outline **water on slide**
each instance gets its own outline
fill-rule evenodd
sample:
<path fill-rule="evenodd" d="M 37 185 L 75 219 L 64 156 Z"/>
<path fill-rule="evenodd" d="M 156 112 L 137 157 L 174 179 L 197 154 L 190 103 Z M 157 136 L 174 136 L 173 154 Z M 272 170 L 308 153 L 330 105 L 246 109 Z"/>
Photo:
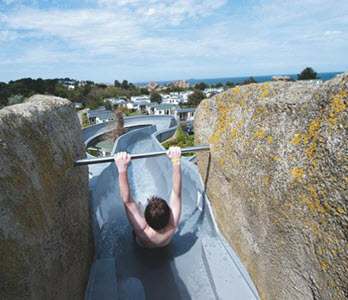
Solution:
<path fill-rule="evenodd" d="M 159 249 L 142 249 L 135 244 L 120 196 L 118 182 L 118 174 L 116 166 L 112 163 L 107 166 L 90 188 L 92 210 L 95 210 L 99 224 L 95 233 L 96 254 L 95 259 L 113 258 L 115 263 L 117 292 L 119 299 L 258 299 L 255 289 L 248 275 L 232 250 L 217 231 L 204 191 L 199 174 L 195 166 L 186 160 L 182 162 L 182 212 L 179 227 L 171 242 L 167 247 Z M 172 166 L 168 158 L 164 157 L 133 160 L 129 166 L 128 173 L 132 197 L 146 207 L 148 197 L 155 195 L 168 200 L 172 186 Z M 116 151 L 126 151 L 130 153 L 142 153 L 162 150 L 161 147 L 145 129 L 129 133 L 127 138 L 119 140 Z"/>

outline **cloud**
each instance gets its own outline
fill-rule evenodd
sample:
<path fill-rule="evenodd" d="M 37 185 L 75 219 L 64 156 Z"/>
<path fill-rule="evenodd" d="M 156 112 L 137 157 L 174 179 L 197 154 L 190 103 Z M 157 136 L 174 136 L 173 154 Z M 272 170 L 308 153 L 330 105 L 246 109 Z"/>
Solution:
<path fill-rule="evenodd" d="M 139 34 L 139 29 L 134 22 L 128 19 L 122 15 L 104 10 L 51 10 L 47 11 L 36 9 L 25 9 L 9 15 L 3 16 L 2 20 L 9 27 L 16 30 L 25 31 L 29 35 L 35 35 L 40 36 L 45 39 L 58 38 L 67 43 L 72 47 L 83 47 L 92 52 L 106 53 L 104 48 L 112 48 L 112 51 L 117 51 L 123 49 L 127 44 L 131 45 L 134 40 Z"/>
<path fill-rule="evenodd" d="M 308 42 L 325 45 L 335 44 L 336 48 L 339 45 L 347 45 L 348 37 L 348 33 L 338 30 L 324 30 L 326 31 L 312 33 L 303 35 L 302 40 L 303 41 L 308 43 Z"/>
<path fill-rule="evenodd" d="M 179 26 L 184 21 L 190 18 L 195 18 L 204 17 L 212 14 L 217 9 L 223 6 L 227 3 L 227 0 L 163 0 L 161 1 L 155 0 L 100 0 L 96 2 L 102 7 L 114 8 L 119 7 L 126 9 L 134 15 L 135 12 L 135 17 L 142 17 L 152 24 L 157 26 L 166 25 Z"/>
<path fill-rule="evenodd" d="M 22 0 L 18 6 L 14 3 L 0 15 L 0 46 L 1 64 L 23 65 L 27 63 L 38 64 L 58 64 L 62 61 L 72 63 L 90 64 L 94 62 L 106 70 L 112 66 L 121 68 L 129 75 L 131 71 L 137 74 L 137 68 L 144 74 L 153 74 L 157 72 L 180 72 L 190 77 L 211 72 L 227 73 L 241 75 L 253 70 L 259 74 L 268 73 L 267 68 L 276 72 L 291 70 L 304 61 L 313 64 L 323 61 L 323 55 L 336 53 L 335 60 L 344 60 L 342 54 L 347 47 L 348 35 L 348 18 L 345 13 L 348 9 L 348 2 L 335 2 L 331 0 L 283 0 L 232 2 L 221 0 L 94 0 L 87 0 L 85 7 L 61 8 L 70 3 L 62 1 L 60 9 L 53 5 L 43 6 L 43 2 L 31 7 L 25 6 Z M 210 77 L 221 75 L 211 73 Z"/>
<path fill-rule="evenodd" d="M 4 1 L 6 5 L 9 5 L 13 3 L 18 2 L 18 0 L 3 0 L 3 3 Z"/>
<path fill-rule="evenodd" d="M 150 57 L 173 56 L 206 55 L 209 48 L 199 47 L 199 41 L 188 39 L 173 35 L 162 35 L 156 36 L 156 31 L 149 28 L 153 20 L 135 18 L 123 10 L 94 9 L 68 10 L 45 10 L 25 8 L 2 16 L 2 22 L 14 32 L 17 30 L 22 32 L 17 38 L 24 38 L 28 37 L 46 40 L 59 39 L 72 49 L 80 48 L 82 52 L 91 55 L 111 55 L 131 57 Z M 157 14 L 155 9 L 149 11 L 148 15 Z"/>
<path fill-rule="evenodd" d="M 9 57 L 1 59 L 0 64 L 4 65 L 9 64 L 28 64 L 26 63 L 35 64 L 42 64 L 44 61 L 44 64 L 57 63 L 61 61 L 68 62 L 72 60 L 78 56 L 68 53 L 64 53 L 59 51 L 55 51 L 53 48 L 47 47 L 34 47 L 25 50 L 20 56 L 14 57 Z"/>
<path fill-rule="evenodd" d="M 145 2 L 142 0 L 98 0 L 97 3 L 98 3 L 103 6 L 103 5 L 110 6 L 121 6 L 132 5 L 139 4 Z M 157 2 L 155 1 L 147 1 L 150 2 Z"/>
<path fill-rule="evenodd" d="M 7 30 L 3 30 L 1 31 L 0 32 L 0 42 L 10 41 L 15 40 L 18 36 L 17 32 L 15 31 Z"/>
<path fill-rule="evenodd" d="M 324 32 L 324 36 L 339 36 L 343 34 L 343 32 L 338 30 L 328 30 Z"/>

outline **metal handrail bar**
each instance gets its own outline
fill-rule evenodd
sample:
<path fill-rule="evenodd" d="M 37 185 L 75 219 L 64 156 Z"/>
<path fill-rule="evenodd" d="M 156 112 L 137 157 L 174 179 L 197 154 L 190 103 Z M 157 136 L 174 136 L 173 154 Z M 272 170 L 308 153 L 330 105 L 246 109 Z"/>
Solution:
<path fill-rule="evenodd" d="M 114 161 L 114 157 L 112 156 L 107 156 L 109 157 L 104 157 L 88 159 L 82 159 L 75 161 L 75 166 L 92 164 L 105 163 Z M 163 151 L 152 152 L 135 154 L 131 154 L 131 159 L 137 159 L 144 158 L 161 156 L 166 155 L 167 150 L 163 150 Z M 210 151 L 210 146 L 208 145 L 204 145 L 202 146 L 186 147 L 181 149 L 182 154 L 202 151 Z"/>

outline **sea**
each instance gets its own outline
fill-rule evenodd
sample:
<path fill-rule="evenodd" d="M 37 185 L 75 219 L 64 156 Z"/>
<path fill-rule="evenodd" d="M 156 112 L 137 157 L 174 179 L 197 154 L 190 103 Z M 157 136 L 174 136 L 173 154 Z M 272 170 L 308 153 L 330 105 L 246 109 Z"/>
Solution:
<path fill-rule="evenodd" d="M 297 80 L 297 74 L 279 74 L 275 75 L 253 76 L 234 77 L 214 78 L 194 79 L 196 78 L 187 79 L 187 82 L 192 86 L 198 83 L 203 82 L 207 84 L 208 85 L 214 85 L 218 83 L 222 83 L 224 85 L 228 82 L 232 82 L 235 84 L 241 83 L 242 82 L 250 77 L 252 77 L 258 82 L 263 83 L 261 82 L 266 82 L 271 80 L 273 76 L 289 76 L 296 80 Z M 343 71 L 341 72 L 335 72 L 317 73 L 317 77 L 322 80 L 324 81 L 329 80 L 336 76 L 336 75 L 344 73 Z M 174 82 L 174 80 L 170 80 L 172 81 L 155 81 L 161 86 L 162 86 L 166 84 Z M 136 83 L 139 86 L 145 86 L 149 83 L 147 82 L 140 82 Z"/>

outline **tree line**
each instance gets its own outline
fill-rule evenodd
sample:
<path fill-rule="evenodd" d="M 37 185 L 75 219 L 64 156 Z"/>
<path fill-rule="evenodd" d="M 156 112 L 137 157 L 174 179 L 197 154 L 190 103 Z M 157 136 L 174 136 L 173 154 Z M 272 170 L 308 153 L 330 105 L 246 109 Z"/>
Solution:
<path fill-rule="evenodd" d="M 80 82 L 76 80 L 68 78 L 42 79 L 23 78 L 15 81 L 4 82 L 0 82 L 0 108 L 9 105 L 17 104 L 23 102 L 28 98 L 36 94 L 41 94 L 54 95 L 59 97 L 66 98 L 73 102 L 79 102 L 85 107 L 94 109 L 104 104 L 103 99 L 108 98 L 119 98 L 127 100 L 133 96 L 150 95 L 151 101 L 160 103 L 162 99 L 158 91 L 154 91 L 150 92 L 146 87 L 138 87 L 134 84 L 125 80 L 121 81 L 115 80 L 113 85 L 99 84 L 92 81 L 86 81 Z M 168 94 L 171 92 L 179 92 L 189 90 L 182 88 L 173 86 L 159 92 L 161 93 Z M 197 92 L 209 86 L 203 83 L 194 86 L 195 94 L 192 98 L 198 94 L 200 99 L 203 94 Z M 221 83 L 211 87 L 222 87 Z"/>
<path fill-rule="evenodd" d="M 128 99 L 132 96 L 135 96 L 149 93 L 146 88 L 138 88 L 133 84 L 125 80 L 120 83 L 116 80 L 114 85 L 99 84 L 92 81 L 86 81 L 80 82 L 76 80 L 68 78 L 42 79 L 23 78 L 18 80 L 7 82 L 9 83 L 0 82 L 0 108 L 4 106 L 20 103 L 35 94 L 41 94 L 54 95 L 59 97 L 66 98 L 73 102 L 81 102 L 85 107 L 96 108 L 103 104 L 103 99 L 105 98 L 118 97 Z"/>
<path fill-rule="evenodd" d="M 80 82 L 74 79 L 67 78 L 43 79 L 22 78 L 22 79 L 6 82 L 0 82 L 0 108 L 9 105 L 20 103 L 35 94 L 42 94 L 53 95 L 68 99 L 73 102 L 80 102 L 85 107 L 94 109 L 104 104 L 102 99 L 115 97 L 119 98 L 128 99 L 133 96 L 145 95 L 149 95 L 152 102 L 161 102 L 161 97 L 157 91 L 150 92 L 146 87 L 138 87 L 134 84 L 125 80 L 121 81 L 115 80 L 113 85 L 99 84 L 92 81 L 86 81 Z M 202 91 L 207 88 L 233 88 L 236 84 L 230 81 L 223 84 L 221 82 L 214 85 L 209 85 L 203 82 L 198 83 L 190 89 L 195 92 L 189 96 L 189 106 L 197 106 L 200 102 L 205 97 Z M 317 73 L 311 68 L 307 66 L 298 76 L 298 80 L 311 79 L 317 79 Z M 173 86 L 159 92 L 161 93 L 179 92 L 188 90 L 188 89 Z M 257 82 L 253 76 L 236 85 L 243 85 Z M 73 85 L 73 89 L 68 87 Z"/>

